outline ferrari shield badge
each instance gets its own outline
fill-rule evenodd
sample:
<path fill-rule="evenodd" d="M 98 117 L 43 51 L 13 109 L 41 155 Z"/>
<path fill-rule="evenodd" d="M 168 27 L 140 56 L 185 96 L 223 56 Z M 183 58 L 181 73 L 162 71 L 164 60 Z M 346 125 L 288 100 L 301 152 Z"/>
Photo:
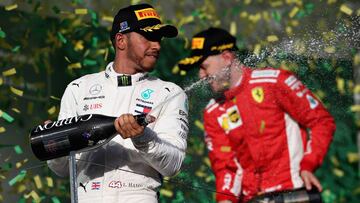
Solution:
<path fill-rule="evenodd" d="M 263 102 L 264 98 L 264 91 L 262 87 L 256 87 L 252 89 L 252 96 L 254 100 L 258 103 L 259 103 Z"/>

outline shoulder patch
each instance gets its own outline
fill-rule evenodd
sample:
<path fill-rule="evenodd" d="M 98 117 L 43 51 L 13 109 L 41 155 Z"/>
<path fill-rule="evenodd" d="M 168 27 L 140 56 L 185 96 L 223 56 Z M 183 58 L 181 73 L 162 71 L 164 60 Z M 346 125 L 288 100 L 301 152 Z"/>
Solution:
<path fill-rule="evenodd" d="M 207 104 L 205 108 L 207 113 L 209 113 L 219 106 L 219 105 L 216 101 L 215 99 L 211 99 L 208 104 Z"/>
<path fill-rule="evenodd" d="M 251 74 L 251 78 L 277 78 L 279 75 L 280 74 L 280 70 L 270 70 L 264 69 L 266 70 L 254 70 Z"/>

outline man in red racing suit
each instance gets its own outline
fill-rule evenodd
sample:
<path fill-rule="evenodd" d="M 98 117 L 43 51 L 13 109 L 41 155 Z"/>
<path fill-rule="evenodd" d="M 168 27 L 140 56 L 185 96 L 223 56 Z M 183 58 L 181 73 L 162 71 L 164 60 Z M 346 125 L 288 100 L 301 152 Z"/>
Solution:
<path fill-rule="evenodd" d="M 215 92 L 223 92 L 223 98 L 215 100 L 211 100 L 204 111 L 205 141 L 207 145 L 212 168 L 216 178 L 217 202 L 239 202 L 239 196 L 241 201 L 245 202 L 257 195 L 264 193 L 299 188 L 304 186 L 308 189 L 314 186 L 321 191 L 321 185 L 312 172 L 321 164 L 331 142 L 335 127 L 333 118 L 311 92 L 289 71 L 271 68 L 255 69 L 247 67 L 237 62 L 234 52 L 226 50 L 214 55 L 205 56 L 200 63 L 200 78 L 211 77 L 216 78 L 209 83 Z M 227 88 L 218 88 L 220 83 Z M 207 32 L 214 32 L 211 27 Z M 218 35 L 213 41 L 220 39 Z M 219 77 L 219 71 L 224 75 Z M 225 63 L 226 68 L 220 66 Z"/>

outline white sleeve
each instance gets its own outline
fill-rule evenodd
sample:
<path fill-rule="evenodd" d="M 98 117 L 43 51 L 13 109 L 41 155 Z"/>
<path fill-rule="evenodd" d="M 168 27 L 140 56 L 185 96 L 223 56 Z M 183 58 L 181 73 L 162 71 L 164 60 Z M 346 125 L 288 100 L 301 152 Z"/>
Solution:
<path fill-rule="evenodd" d="M 60 111 L 58 116 L 58 120 L 61 120 L 67 118 L 76 116 L 76 100 L 75 95 L 72 91 L 72 89 L 71 85 L 72 84 L 68 85 L 62 97 L 61 102 Z M 59 176 L 64 177 L 69 176 L 69 167 L 68 156 L 64 157 L 63 157 L 47 161 L 49 168 Z"/>
<path fill-rule="evenodd" d="M 139 151 L 139 152 L 148 163 L 161 174 L 164 176 L 173 176 L 178 172 L 185 157 L 185 153 L 187 145 L 186 140 L 189 128 L 188 125 L 188 116 L 187 97 L 183 90 L 176 86 L 173 91 L 167 98 L 171 98 L 162 108 L 158 117 L 155 122 L 153 129 L 146 127 L 142 135 L 132 139 L 134 145 Z"/>

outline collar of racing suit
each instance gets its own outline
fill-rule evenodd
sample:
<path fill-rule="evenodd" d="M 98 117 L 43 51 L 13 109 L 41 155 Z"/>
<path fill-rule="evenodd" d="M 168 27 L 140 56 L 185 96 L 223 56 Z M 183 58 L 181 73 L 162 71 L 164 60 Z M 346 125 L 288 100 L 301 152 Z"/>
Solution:
<path fill-rule="evenodd" d="M 142 81 L 148 77 L 148 73 L 147 72 L 143 73 L 138 73 L 131 75 L 118 73 L 114 71 L 113 66 L 113 62 L 110 62 L 107 66 L 105 72 L 105 76 L 108 80 L 109 79 L 115 84 L 120 87 L 121 86 L 129 86 L 134 85 Z"/>
<path fill-rule="evenodd" d="M 242 74 L 240 79 L 239 77 L 239 81 L 236 86 L 224 92 L 224 97 L 225 95 L 226 100 L 230 100 L 234 98 L 243 88 L 246 84 L 247 78 L 248 78 L 251 71 L 251 68 L 243 66 L 241 68 Z"/>

